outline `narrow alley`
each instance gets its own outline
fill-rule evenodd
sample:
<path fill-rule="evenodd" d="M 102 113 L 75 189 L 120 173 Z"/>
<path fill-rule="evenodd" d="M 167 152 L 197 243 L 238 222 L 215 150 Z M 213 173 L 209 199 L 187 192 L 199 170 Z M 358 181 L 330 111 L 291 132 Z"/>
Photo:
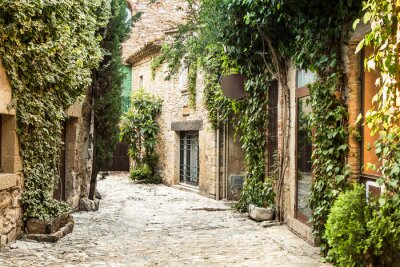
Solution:
<path fill-rule="evenodd" d="M 73 215 L 76 221 L 73 233 L 54 244 L 18 241 L 0 252 L 0 266 L 186 266 L 321 266 L 319 248 L 313 247 L 288 230 L 287 226 L 277 226 L 266 228 L 250 220 L 246 216 L 228 209 L 223 203 L 191 193 L 160 185 L 147 185 L 135 184 L 124 174 L 110 176 L 99 182 L 99 190 L 103 198 L 98 212 L 80 212 Z"/>

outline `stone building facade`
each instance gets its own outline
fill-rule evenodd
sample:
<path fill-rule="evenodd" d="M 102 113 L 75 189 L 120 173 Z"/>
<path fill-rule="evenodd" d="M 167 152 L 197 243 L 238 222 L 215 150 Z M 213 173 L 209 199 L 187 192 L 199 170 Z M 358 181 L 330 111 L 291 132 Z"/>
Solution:
<path fill-rule="evenodd" d="M 0 63 L 0 248 L 19 238 L 23 234 L 24 224 L 22 216 L 21 196 L 23 192 L 24 181 L 22 173 L 23 169 L 22 163 L 19 152 L 18 138 L 16 132 L 17 126 L 16 111 L 8 108 L 12 101 L 12 90 L 4 66 Z M 60 161 L 60 178 L 57 189 L 55 189 L 54 198 L 65 201 L 75 210 L 79 209 L 79 202 L 82 197 L 87 197 L 89 182 L 91 171 L 91 140 L 90 136 L 92 129 L 90 114 L 86 111 L 92 107 L 86 98 L 81 102 L 77 102 L 66 111 L 68 117 L 64 124 L 64 129 L 62 138 L 64 143 L 60 149 L 61 158 Z"/>
<path fill-rule="evenodd" d="M 196 93 L 196 109 L 189 108 L 186 88 L 187 76 L 187 69 L 183 68 L 177 78 L 169 81 L 164 80 L 166 65 L 161 66 L 152 80 L 150 63 L 159 53 L 163 43 L 173 31 L 169 31 L 168 25 L 159 24 L 165 19 L 166 13 L 154 13 L 155 6 L 141 6 L 143 13 L 150 7 L 150 15 L 146 17 L 146 22 L 140 20 L 132 32 L 132 37 L 125 46 L 125 61 L 132 66 L 132 89 L 136 90 L 140 87 L 161 97 L 164 102 L 160 123 L 161 127 L 159 151 L 161 160 L 160 169 L 167 184 L 174 185 L 180 183 L 180 153 L 181 131 L 198 130 L 200 168 L 199 191 L 203 194 L 220 199 L 236 199 L 240 190 L 235 192 L 232 177 L 244 175 L 243 152 L 239 143 L 233 141 L 234 130 L 231 126 L 213 130 L 207 119 L 207 113 L 202 104 L 202 74 L 198 74 Z M 267 172 L 271 171 L 274 152 L 282 150 L 283 119 L 289 121 L 290 137 L 288 141 L 289 146 L 288 167 L 285 174 L 283 190 L 284 219 L 290 228 L 311 243 L 317 244 L 312 235 L 312 226 L 309 221 L 313 211 L 307 207 L 313 179 L 313 173 L 311 161 L 312 145 L 306 125 L 305 116 L 313 110 L 308 104 L 309 92 L 307 85 L 315 80 L 314 74 L 306 70 L 297 70 L 294 65 L 289 69 L 287 79 L 290 92 L 289 114 L 287 118 L 281 118 L 284 111 L 282 99 L 282 86 L 273 80 L 268 87 L 269 109 L 269 126 L 267 130 L 267 141 L 266 162 Z M 374 137 L 370 137 L 369 129 L 354 124 L 360 113 L 364 115 L 371 105 L 376 74 L 365 72 L 362 62 L 368 50 L 355 54 L 356 46 L 369 29 L 368 25 L 360 25 L 350 36 L 349 42 L 343 45 L 343 60 L 345 64 L 346 85 L 344 97 L 348 105 L 350 133 L 347 162 L 351 170 L 351 178 L 369 183 L 369 190 L 376 191 L 382 190 L 373 184 L 377 174 L 362 168 L 367 163 L 375 160 L 374 152 L 366 150 L 367 144 L 373 144 Z M 173 23 L 179 23 L 184 17 L 179 12 L 179 16 L 169 16 L 177 18 Z M 158 5 L 168 6 L 169 1 L 158 1 Z M 145 25 L 154 25 L 158 30 L 153 30 Z M 275 115 L 270 112 L 276 109 Z M 170 12 L 175 11 L 171 7 Z M 361 133 L 361 141 L 358 133 Z"/>
<path fill-rule="evenodd" d="M 238 197 L 244 174 L 243 159 L 243 153 L 240 143 L 233 138 L 234 132 L 232 126 L 214 130 L 208 119 L 207 111 L 203 104 L 203 75 L 197 75 L 196 88 L 196 108 L 189 107 L 188 76 L 188 67 L 182 67 L 178 75 L 170 80 L 165 80 L 167 65 L 163 65 L 153 74 L 151 68 L 151 61 L 159 55 L 163 40 L 157 40 L 141 47 L 126 60 L 132 65 L 132 91 L 141 88 L 161 98 L 163 102 L 162 111 L 158 121 L 160 128 L 158 140 L 157 151 L 159 158 L 159 164 L 158 168 L 165 183 L 169 185 L 177 185 L 188 188 L 208 197 L 220 199 L 233 199 Z M 239 185 L 233 185 L 232 179 L 239 179 Z"/>
<path fill-rule="evenodd" d="M 0 61 L 0 247 L 4 246 L 10 242 L 18 238 L 22 233 L 22 213 L 20 201 L 23 187 L 23 178 L 21 174 L 22 166 L 19 154 L 19 147 L 16 132 L 16 121 L 15 110 L 7 108 L 12 100 L 11 87 L 6 75 L 5 69 Z"/>
<path fill-rule="evenodd" d="M 244 156 L 241 145 L 234 137 L 234 130 L 232 126 L 224 126 L 219 129 L 213 129 L 208 119 L 207 111 L 203 103 L 203 77 L 201 73 L 197 74 L 196 89 L 196 108 L 189 107 L 188 76 L 188 67 L 181 68 L 180 73 L 168 81 L 165 79 L 167 68 L 166 64 L 162 65 L 152 76 L 151 61 L 159 55 L 162 45 L 174 32 L 174 28 L 185 19 L 187 8 L 185 2 L 172 0 L 157 1 L 153 3 L 129 0 L 128 4 L 132 13 L 144 12 L 133 28 L 130 37 L 123 46 L 123 54 L 126 64 L 132 67 L 132 91 L 142 88 L 150 93 L 160 96 L 163 101 L 163 108 L 159 119 L 160 131 L 157 150 L 159 157 L 159 170 L 166 184 L 182 186 L 198 192 L 203 195 L 218 199 L 237 199 L 243 182 L 244 172 L 243 160 Z"/>

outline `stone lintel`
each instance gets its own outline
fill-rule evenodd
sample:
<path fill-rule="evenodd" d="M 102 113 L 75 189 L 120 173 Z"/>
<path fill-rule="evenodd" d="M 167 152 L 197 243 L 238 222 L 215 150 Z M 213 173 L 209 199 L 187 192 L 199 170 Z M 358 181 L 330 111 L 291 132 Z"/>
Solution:
<path fill-rule="evenodd" d="M 203 130 L 203 121 L 201 120 L 193 120 L 191 121 L 172 122 L 171 125 L 171 130 L 174 131 L 194 131 Z"/>
<path fill-rule="evenodd" d="M 18 174 L 12 174 L 4 173 L 0 173 L 0 190 L 4 190 L 12 187 L 16 185 L 18 177 Z"/>

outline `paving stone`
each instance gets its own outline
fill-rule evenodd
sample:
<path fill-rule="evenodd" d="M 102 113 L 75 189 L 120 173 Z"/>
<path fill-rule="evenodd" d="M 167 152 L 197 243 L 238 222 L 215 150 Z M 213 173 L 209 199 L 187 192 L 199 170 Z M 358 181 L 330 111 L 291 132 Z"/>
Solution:
<path fill-rule="evenodd" d="M 96 212 L 82 212 L 74 213 L 75 226 L 73 232 L 56 243 L 40 243 L 29 241 L 17 241 L 12 248 L 7 247 L 0 250 L 0 267 L 27 266 L 74 266 L 85 267 L 118 266 L 276 266 L 294 266 L 298 267 L 329 266 L 320 262 L 319 248 L 313 247 L 295 235 L 284 225 L 278 225 L 265 228 L 260 224 L 233 210 L 229 210 L 223 203 L 191 193 L 160 185 L 135 184 L 129 180 L 127 175 L 120 174 L 110 176 L 98 182 L 98 188 L 102 196 L 100 209 Z"/>

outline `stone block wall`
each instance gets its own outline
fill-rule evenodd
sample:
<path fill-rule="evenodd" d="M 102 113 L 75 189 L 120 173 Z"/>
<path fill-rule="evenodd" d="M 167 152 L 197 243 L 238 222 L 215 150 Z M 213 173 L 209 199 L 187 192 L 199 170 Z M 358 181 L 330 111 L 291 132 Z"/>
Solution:
<path fill-rule="evenodd" d="M 130 9 L 133 16 L 138 12 L 142 13 L 140 20 L 135 23 L 130 36 L 122 46 L 123 50 L 123 59 L 125 60 L 132 54 L 137 51 L 137 49 L 147 43 L 159 38 L 163 38 L 164 34 L 164 31 L 176 28 L 177 25 L 184 20 L 185 16 L 186 5 L 185 1 L 175 0 L 159 0 L 152 3 L 147 0 L 128 0 L 128 6 Z"/>
<path fill-rule="evenodd" d="M 7 106 L 11 103 L 11 88 L 4 68 L 0 61 L 0 116 L 2 117 L 1 124 L 1 149 L 0 154 L 1 158 L 0 187 L 0 248 L 17 239 L 22 233 L 23 226 L 21 205 L 20 201 L 23 185 L 23 178 L 20 172 L 22 169 L 22 165 L 19 153 L 19 147 L 16 132 L 16 123 L 15 110 L 9 110 Z"/>
<path fill-rule="evenodd" d="M 66 151 L 65 166 L 66 170 L 65 189 L 65 194 L 66 202 L 75 210 L 79 208 L 79 203 L 81 198 L 88 198 L 89 186 L 92 171 L 93 153 L 92 145 L 93 128 L 93 124 L 91 116 L 91 99 L 87 95 L 82 102 L 77 102 L 67 110 L 67 115 L 69 116 L 66 122 L 66 132 L 65 143 Z"/>
<path fill-rule="evenodd" d="M 133 90 L 137 90 L 142 82 L 144 90 L 160 97 L 163 101 L 162 113 L 159 118 L 160 131 L 159 136 L 159 143 L 157 147 L 157 151 L 159 156 L 159 169 L 165 182 L 170 185 L 179 184 L 179 157 L 180 147 L 179 140 L 180 136 L 178 131 L 174 131 L 170 128 L 173 122 L 181 122 L 202 121 L 202 126 L 199 132 L 199 190 L 201 194 L 213 197 L 215 196 L 216 162 L 216 131 L 212 129 L 207 117 L 207 112 L 203 105 L 203 75 L 199 74 L 197 78 L 196 101 L 196 109 L 189 108 L 189 96 L 187 92 L 184 77 L 187 70 L 183 70 L 180 77 L 176 77 L 169 81 L 165 81 L 166 65 L 163 65 L 160 69 L 156 71 L 154 79 L 152 78 L 151 67 L 151 60 L 158 55 L 154 54 L 144 58 L 139 61 L 134 63 L 132 68 L 133 76 Z"/>

